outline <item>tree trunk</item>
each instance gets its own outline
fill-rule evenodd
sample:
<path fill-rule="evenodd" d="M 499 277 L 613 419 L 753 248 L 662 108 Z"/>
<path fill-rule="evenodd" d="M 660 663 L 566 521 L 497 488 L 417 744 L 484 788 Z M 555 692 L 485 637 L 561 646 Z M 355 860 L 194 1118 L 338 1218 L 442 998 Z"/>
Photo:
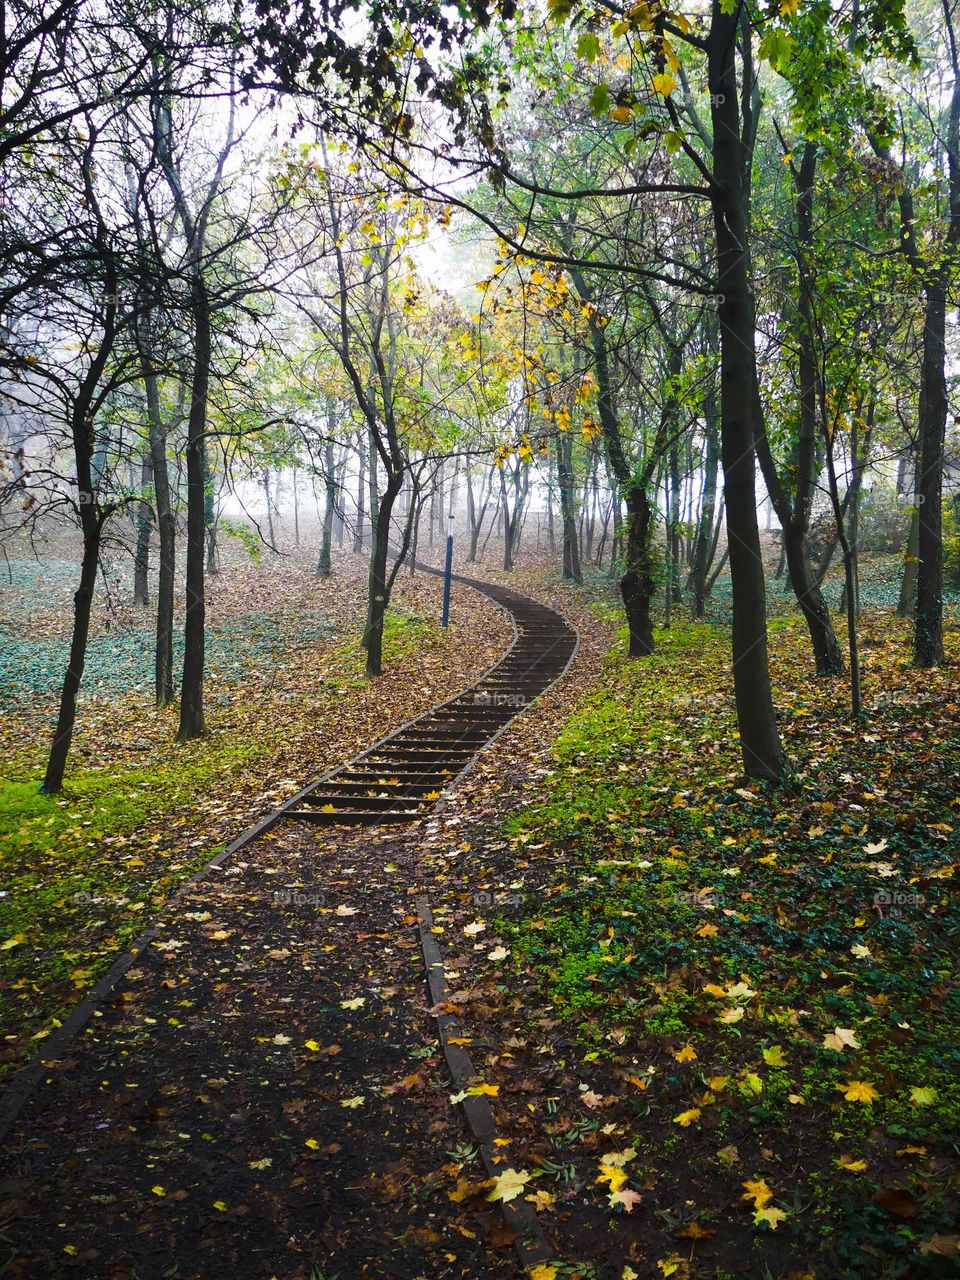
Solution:
<path fill-rule="evenodd" d="M 208 446 L 208 442 L 204 438 L 203 445 L 204 509 L 204 519 L 206 546 L 206 571 L 209 576 L 215 576 L 219 571 L 217 537 L 217 513 L 214 498 L 213 477 Z"/>
<path fill-rule="evenodd" d="M 331 549 L 334 515 L 336 503 L 336 482 L 333 441 L 328 440 L 325 446 L 325 499 L 320 552 L 316 577 L 327 578 L 331 577 Z"/>
<path fill-rule="evenodd" d="M 361 432 L 359 450 L 359 471 L 357 497 L 356 525 L 354 531 L 353 550 L 355 554 L 361 553 L 363 548 L 365 509 L 366 481 L 366 444 L 365 435 Z"/>
<path fill-rule="evenodd" d="M 169 706 L 174 699 L 173 650 L 176 520 L 171 504 L 171 491 L 166 452 L 166 432 L 161 416 L 158 381 L 151 363 L 149 325 L 145 322 L 140 339 L 140 360 L 146 398 L 155 508 L 158 531 L 158 568 L 155 669 L 155 695 L 157 707 Z"/>
<path fill-rule="evenodd" d="M 563 578 L 581 584 L 582 578 L 576 522 L 573 505 L 574 479 L 572 469 L 572 448 L 568 433 L 559 433 L 556 440 L 557 480 L 561 512 Z"/>
<path fill-rule="evenodd" d="M 203 704 L 203 682 L 205 655 L 205 598 L 204 559 L 206 520 L 206 486 L 205 437 L 211 346 L 211 326 L 209 304 L 205 282 L 198 275 L 193 285 L 194 353 L 186 452 L 187 488 L 186 600 L 184 636 L 185 651 L 181 689 L 180 718 L 177 740 L 182 742 L 201 737 L 205 731 Z"/>
<path fill-rule="evenodd" d="M 732 592 L 732 643 L 735 697 L 743 763 L 747 776 L 781 780 L 787 767 L 778 732 L 769 675 L 764 572 L 756 510 L 753 390 L 756 380 L 754 310 L 747 270 L 747 226 L 743 177 L 745 171 L 735 59 L 737 17 L 722 11 L 724 0 L 713 0 L 711 31 L 708 38 L 709 85 L 713 131 L 712 154 L 715 185 L 711 196 L 717 252 L 721 363 L 721 451 Z"/>
<path fill-rule="evenodd" d="M 690 582 L 693 593 L 693 616 L 701 620 L 706 614 L 707 586 L 711 549 L 714 543 L 714 523 L 716 516 L 717 482 L 720 456 L 716 416 L 716 388 L 711 378 L 706 391 L 704 408 L 706 443 L 704 463 L 704 484 L 700 515 L 693 549 Z"/>
<path fill-rule="evenodd" d="M 910 523 L 904 557 L 903 571 L 897 612 L 899 616 L 913 618 L 915 614 L 918 570 L 920 521 L 919 486 L 919 477 L 920 463 L 918 454 L 915 460 L 913 482 L 913 496 Z"/>
<path fill-rule="evenodd" d="M 656 583 L 652 558 L 653 509 L 644 484 L 637 482 L 630 485 L 624 494 L 627 512 L 626 522 L 625 571 L 620 582 L 629 632 L 629 657 L 649 656 L 655 649 L 651 612 Z"/>
<path fill-rule="evenodd" d="M 142 496 L 137 507 L 137 536 L 134 569 L 134 603 L 145 607 L 148 603 L 150 546 L 153 518 L 153 511 L 147 494 L 152 485 L 152 463 L 148 438 L 142 457 L 140 473 L 140 485 Z"/>
<path fill-rule="evenodd" d="M 914 662 L 917 667 L 928 668 L 944 664 L 942 578 L 942 486 L 945 433 L 948 403 L 945 370 L 946 353 L 945 340 L 946 296 L 945 280 L 942 272 L 926 286 L 921 386 L 918 423 L 920 454 L 917 494 L 919 513 L 917 554 L 918 558 L 914 646 Z"/>
<path fill-rule="evenodd" d="M 389 601 L 386 567 L 389 553 L 389 537 L 392 511 L 397 496 L 402 486 L 402 473 L 390 475 L 379 501 L 376 519 L 372 526 L 373 545 L 371 551 L 368 585 L 368 609 L 363 641 L 367 656 L 365 673 L 369 677 L 380 676 L 382 672 L 383 636 L 385 617 Z"/>

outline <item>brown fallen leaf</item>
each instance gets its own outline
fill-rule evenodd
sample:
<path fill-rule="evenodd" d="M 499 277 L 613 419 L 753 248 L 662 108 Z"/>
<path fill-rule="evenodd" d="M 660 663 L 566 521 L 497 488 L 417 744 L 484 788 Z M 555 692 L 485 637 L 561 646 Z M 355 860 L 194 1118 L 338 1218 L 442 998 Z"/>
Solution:
<path fill-rule="evenodd" d="M 902 1188 L 885 1188 L 875 1193 L 872 1198 L 873 1203 L 890 1215 L 906 1219 L 912 1219 L 918 1211 L 919 1207 L 918 1203 L 910 1192 Z"/>

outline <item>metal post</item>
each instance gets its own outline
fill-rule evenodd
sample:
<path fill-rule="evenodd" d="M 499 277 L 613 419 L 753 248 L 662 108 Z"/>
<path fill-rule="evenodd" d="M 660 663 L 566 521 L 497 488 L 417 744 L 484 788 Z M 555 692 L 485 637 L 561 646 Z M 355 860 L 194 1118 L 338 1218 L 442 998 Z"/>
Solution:
<path fill-rule="evenodd" d="M 444 586 L 441 624 L 443 628 L 447 627 L 449 619 L 453 550 L 453 536 L 454 518 L 451 512 L 448 521 L 448 533 L 447 537 L 444 576 Z"/>

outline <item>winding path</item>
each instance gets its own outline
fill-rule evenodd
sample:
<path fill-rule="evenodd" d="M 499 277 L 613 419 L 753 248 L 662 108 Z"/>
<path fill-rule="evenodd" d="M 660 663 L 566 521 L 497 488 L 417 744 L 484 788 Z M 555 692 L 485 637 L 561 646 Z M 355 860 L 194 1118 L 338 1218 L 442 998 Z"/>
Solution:
<path fill-rule="evenodd" d="M 238 839 L 230 848 L 231 853 L 283 819 L 330 825 L 374 825 L 420 821 L 446 790 L 471 764 L 478 753 L 564 673 L 578 650 L 578 633 L 561 614 L 508 588 L 454 574 L 453 581 L 487 595 L 511 615 L 515 633 L 513 644 L 503 658 L 467 689 L 382 738 L 351 761 L 323 775 Z M 418 562 L 418 568 L 439 577 L 442 571 Z"/>

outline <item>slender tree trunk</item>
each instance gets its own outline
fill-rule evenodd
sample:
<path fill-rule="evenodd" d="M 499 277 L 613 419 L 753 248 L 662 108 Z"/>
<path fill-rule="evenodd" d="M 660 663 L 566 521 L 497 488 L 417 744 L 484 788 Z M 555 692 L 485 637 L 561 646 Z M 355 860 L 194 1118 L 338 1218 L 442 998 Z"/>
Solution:
<path fill-rule="evenodd" d="M 693 548 L 690 580 L 693 593 L 693 616 L 698 619 L 705 617 L 707 596 L 706 590 L 716 515 L 717 481 L 719 466 L 719 440 L 716 418 L 716 396 L 715 387 L 711 378 L 705 397 L 705 432 L 704 483 L 700 514 Z"/>
<path fill-rule="evenodd" d="M 510 507 L 506 480 L 505 469 L 501 469 L 500 474 L 501 496 L 501 508 L 503 544 L 503 557 L 502 564 L 503 570 L 509 572 L 513 567 L 513 559 L 512 555 L 513 543 Z"/>
<path fill-rule="evenodd" d="M 913 471 L 913 495 L 909 529 L 904 555 L 903 569 L 897 613 L 902 617 L 914 618 L 916 607 L 916 593 L 918 573 L 920 521 L 919 478 L 920 467 L 919 453 L 915 459 Z"/>
<path fill-rule="evenodd" d="M 153 510 L 147 494 L 152 486 L 152 462 L 148 438 L 145 445 L 142 458 L 139 478 L 141 491 L 144 495 L 137 506 L 137 536 L 134 569 L 134 603 L 145 607 L 148 603 L 150 546 L 153 520 Z"/>
<path fill-rule="evenodd" d="M 917 500 L 919 505 L 918 554 L 914 647 L 914 662 L 917 667 L 928 668 L 944 664 L 942 578 L 943 553 L 942 538 L 942 488 L 945 432 L 948 406 L 945 367 L 946 284 L 943 272 L 926 284 L 921 390 L 918 421 L 920 453 Z"/>
<path fill-rule="evenodd" d="M 317 576 L 321 578 L 330 578 L 332 569 L 331 562 L 331 549 L 334 515 L 336 503 L 336 484 L 334 446 L 332 440 L 327 440 L 325 447 L 325 500 L 322 529 L 320 554 L 317 569 Z"/>
<path fill-rule="evenodd" d="M 549 550 L 552 556 L 556 551 L 556 541 L 554 523 L 554 481 L 555 463 L 552 453 L 547 459 L 547 537 Z"/>
<path fill-rule="evenodd" d="M 82 680 L 101 542 L 100 524 L 95 512 L 91 512 L 91 519 L 84 522 L 83 552 L 79 584 L 74 599 L 74 619 L 68 664 L 62 685 L 58 716 L 42 789 L 45 793 L 52 794 L 61 792 L 65 769 L 76 718 L 76 699 Z"/>
<path fill-rule="evenodd" d="M 653 569 L 653 556 L 652 537 L 654 526 L 654 510 L 643 481 L 631 483 L 624 494 L 626 509 L 625 571 L 619 584 L 624 604 L 629 634 L 629 657 L 649 656 L 655 649 L 651 612 L 656 585 L 656 576 Z"/>
<path fill-rule="evenodd" d="M 711 196 L 717 252 L 721 363 L 721 450 L 732 591 L 732 642 L 735 697 L 743 763 L 747 776 L 780 780 L 787 769 L 775 715 L 769 673 L 764 572 L 757 519 L 754 470 L 755 447 L 752 398 L 756 379 L 755 326 L 746 255 L 748 247 L 743 176 L 745 171 L 735 59 L 737 16 L 723 12 L 724 0 L 713 0 L 711 29 L 707 42 L 713 135 L 712 149 L 714 188 Z"/>
<path fill-rule="evenodd" d="M 568 433 L 560 432 L 556 439 L 557 482 L 561 513 L 563 578 L 580 584 L 582 580 L 576 522 L 573 506 L 574 480 L 572 466 L 572 447 Z"/>
<path fill-rule="evenodd" d="M 846 532 L 844 512 L 841 503 L 831 440 L 826 439 L 826 455 L 831 499 L 838 532 L 838 540 L 842 548 L 845 579 L 845 610 L 847 625 L 851 689 L 851 709 L 854 716 L 859 716 L 862 711 L 862 702 L 857 631 L 855 568 L 854 554 Z"/>
<path fill-rule="evenodd" d="M 193 314 L 194 324 L 194 358 L 186 451 L 187 479 L 186 602 L 184 637 L 184 661 L 181 689 L 180 720 L 177 739 L 182 742 L 201 737 L 205 731 L 203 704 L 203 683 L 205 656 L 205 592 L 204 567 L 206 496 L 205 436 L 211 350 L 211 323 L 206 284 L 198 274 L 194 282 Z"/>
<path fill-rule="evenodd" d="M 364 637 L 364 644 L 367 656 L 366 673 L 368 677 L 380 676 L 382 672 L 384 623 L 389 600 L 387 569 L 391 517 L 395 501 L 402 485 L 402 473 L 388 475 L 386 486 L 380 498 L 372 532 L 373 544 L 371 552 L 368 588 L 368 609 Z"/>
<path fill-rule="evenodd" d="M 265 499 L 268 537 L 271 547 L 275 547 L 276 541 L 273 517 L 273 505 L 270 486 L 270 469 L 265 467 L 262 471 L 261 481 Z"/>
<path fill-rule="evenodd" d="M 210 577 L 219 573 L 217 538 L 217 515 L 214 502 L 213 475 L 207 442 L 204 438 L 203 445 L 204 507 L 204 519 L 206 546 L 206 572 Z"/>
<path fill-rule="evenodd" d="M 155 669 L 155 697 L 157 706 L 168 706 L 174 701 L 173 649 L 176 520 L 171 503 L 171 491 L 166 451 L 167 433 L 162 420 L 158 381 L 151 362 L 149 321 L 145 321 L 139 338 L 141 370 L 146 399 L 154 499 L 158 532 L 158 568 Z"/>
<path fill-rule="evenodd" d="M 357 497 L 356 525 L 354 531 L 353 550 L 355 554 L 361 553 L 363 549 L 366 491 L 366 444 L 365 432 L 360 434 L 359 459 L 359 471 Z"/>

